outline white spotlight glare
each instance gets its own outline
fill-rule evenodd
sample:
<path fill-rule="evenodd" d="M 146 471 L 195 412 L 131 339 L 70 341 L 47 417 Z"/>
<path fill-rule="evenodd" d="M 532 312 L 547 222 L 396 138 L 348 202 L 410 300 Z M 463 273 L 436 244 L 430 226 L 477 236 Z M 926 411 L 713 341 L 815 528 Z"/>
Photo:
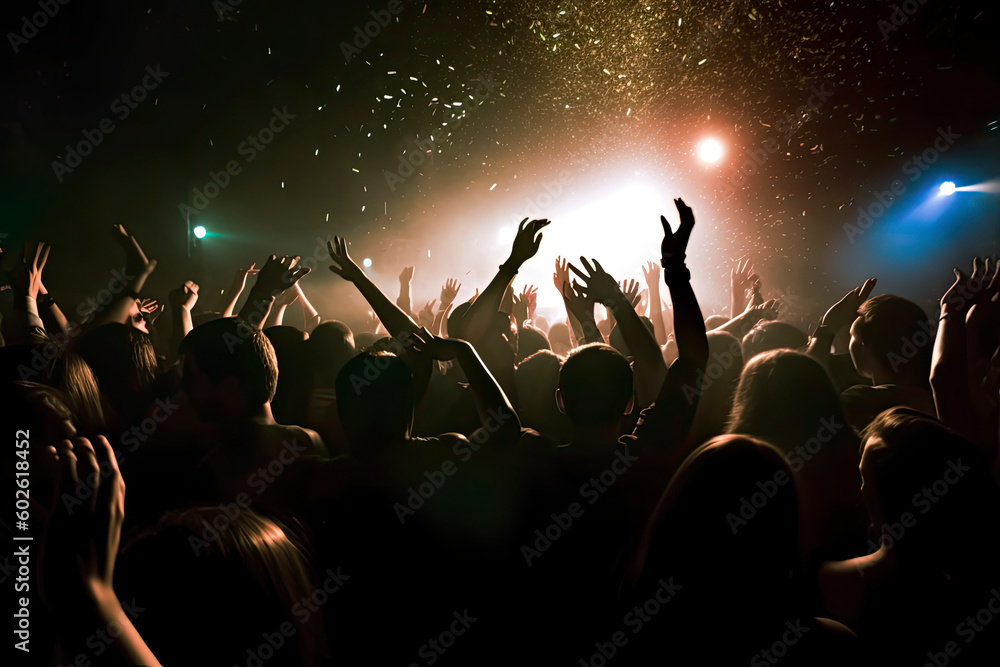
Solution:
<path fill-rule="evenodd" d="M 939 187 L 939 191 L 941 195 L 945 196 L 949 196 L 955 193 L 956 189 L 955 182 L 947 181 L 942 183 Z"/>
<path fill-rule="evenodd" d="M 702 140 L 697 146 L 696 151 L 698 159 L 707 164 L 717 163 L 724 155 L 725 151 L 724 146 L 718 140 L 711 138 Z"/>
<path fill-rule="evenodd" d="M 369 258 L 364 258 L 363 261 L 363 266 L 366 268 L 370 268 L 372 265 L 372 260 Z"/>

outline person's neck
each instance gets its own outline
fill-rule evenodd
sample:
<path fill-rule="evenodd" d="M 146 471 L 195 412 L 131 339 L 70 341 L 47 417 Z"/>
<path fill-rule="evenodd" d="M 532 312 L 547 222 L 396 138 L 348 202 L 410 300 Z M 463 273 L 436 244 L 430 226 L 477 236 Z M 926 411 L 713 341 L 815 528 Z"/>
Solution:
<path fill-rule="evenodd" d="M 612 425 L 597 427 L 581 427 L 574 425 L 572 431 L 572 445 L 582 447 L 595 447 L 605 448 L 614 447 L 618 442 L 620 427 L 619 423 Z"/>
<path fill-rule="evenodd" d="M 277 423 L 274 418 L 271 409 L 270 403 L 265 403 L 259 406 L 251 406 L 247 407 L 241 416 L 243 421 L 247 421 L 252 422 L 258 425 L 276 425 Z"/>

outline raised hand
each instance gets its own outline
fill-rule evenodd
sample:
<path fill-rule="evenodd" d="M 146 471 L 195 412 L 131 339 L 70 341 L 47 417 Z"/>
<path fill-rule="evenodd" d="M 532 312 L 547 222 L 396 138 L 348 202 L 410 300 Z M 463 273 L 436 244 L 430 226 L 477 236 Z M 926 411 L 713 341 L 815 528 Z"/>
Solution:
<path fill-rule="evenodd" d="M 432 359 L 440 361 L 449 361 L 455 359 L 467 343 L 456 338 L 442 338 L 434 335 L 423 326 L 419 331 L 412 334 L 412 348 L 416 353 L 425 355 Z"/>
<path fill-rule="evenodd" d="M 749 258 L 744 258 L 736 261 L 731 271 L 731 286 L 732 294 L 746 294 L 748 291 L 758 279 L 758 275 L 754 271 L 753 265 Z"/>
<path fill-rule="evenodd" d="M 139 302 L 138 307 L 143 319 L 148 325 L 152 325 L 165 309 L 165 304 L 160 304 L 156 299 L 146 298 Z"/>
<path fill-rule="evenodd" d="M 439 310 L 442 310 L 453 303 L 461 287 L 461 284 L 457 282 L 457 280 L 449 278 L 442 287 L 439 302 Z"/>
<path fill-rule="evenodd" d="M 568 260 L 564 259 L 561 257 L 557 257 L 555 261 L 555 271 L 553 275 L 553 279 L 556 288 L 562 295 L 563 291 L 563 286 L 571 280 L 568 267 Z"/>
<path fill-rule="evenodd" d="M 583 285 L 579 285 L 576 289 L 583 292 L 589 299 L 608 305 L 613 303 L 615 297 L 622 294 L 621 290 L 613 277 L 605 271 L 597 260 L 593 260 L 593 265 L 584 257 L 579 258 L 587 273 L 582 273 L 575 265 L 569 264 L 569 269 L 583 280 Z"/>
<path fill-rule="evenodd" d="M 237 269 L 234 275 L 231 291 L 235 293 L 242 292 L 245 287 L 247 278 L 250 275 L 256 275 L 260 272 L 256 267 L 256 262 L 252 262 L 251 264 Z"/>
<path fill-rule="evenodd" d="M 414 266 L 405 266 L 402 270 L 399 276 L 399 280 L 401 284 L 410 283 L 413 277 L 414 271 Z"/>
<path fill-rule="evenodd" d="M 875 278 L 870 278 L 862 285 L 850 291 L 840 300 L 828 309 L 822 320 L 822 325 L 827 326 L 836 331 L 851 325 L 858 315 L 858 311 L 870 295 L 877 282 Z"/>
<path fill-rule="evenodd" d="M 522 297 L 527 303 L 528 315 L 527 319 L 533 320 L 537 305 L 537 287 L 530 285 L 525 285 L 522 291 Z"/>
<path fill-rule="evenodd" d="M 639 292 L 639 283 L 633 279 L 623 279 L 621 283 L 621 290 L 633 308 L 636 308 L 639 303 L 641 298 Z"/>
<path fill-rule="evenodd" d="M 757 320 L 772 320 L 777 319 L 779 313 L 782 305 L 778 299 L 772 299 L 757 305 L 752 305 L 747 309 L 746 313 L 750 314 L 751 318 L 756 317 Z"/>
<path fill-rule="evenodd" d="M 267 295 L 275 297 L 292 287 L 298 280 L 309 273 L 311 268 L 296 265 L 299 257 L 284 255 L 280 259 L 272 254 L 259 272 L 253 289 L 258 295 Z"/>
<path fill-rule="evenodd" d="M 647 261 L 645 265 L 641 267 L 643 272 L 643 276 L 649 290 L 658 290 L 661 271 L 660 266 L 651 261 Z"/>
<path fill-rule="evenodd" d="M 523 292 L 521 295 L 514 295 L 512 299 L 512 311 L 511 313 L 514 317 L 516 322 L 519 327 L 529 318 L 528 311 L 528 301 Z"/>
<path fill-rule="evenodd" d="M 419 311 L 418 316 L 419 322 L 422 327 L 429 329 L 433 327 L 435 318 L 434 307 L 436 300 L 432 300 L 425 303 L 424 307 Z"/>
<path fill-rule="evenodd" d="M 47 261 L 51 247 L 39 242 L 32 250 L 26 243 L 23 252 L 23 259 L 10 272 L 9 277 L 13 287 L 26 296 L 36 299 L 42 291 L 42 272 Z"/>
<path fill-rule="evenodd" d="M 567 308 L 581 323 L 594 320 L 594 301 L 586 295 L 578 282 L 574 281 L 572 285 L 568 282 L 564 283 L 562 293 Z"/>
<path fill-rule="evenodd" d="M 338 236 L 335 236 L 333 241 L 328 241 L 327 245 L 329 254 L 334 263 L 329 267 L 331 271 L 348 281 L 355 282 L 366 277 L 362 270 L 351 258 L 348 252 L 346 239 Z"/>
<path fill-rule="evenodd" d="M 40 576 L 43 600 L 58 613 L 71 609 L 89 596 L 94 587 L 111 590 L 123 521 L 125 486 L 111 445 L 102 435 L 92 441 L 81 437 L 62 441 L 56 446 L 54 455 L 57 459 L 58 475 L 50 518 L 43 538 Z M 86 498 L 82 503 L 65 503 L 62 498 Z"/>
<path fill-rule="evenodd" d="M 126 273 L 137 277 L 147 278 L 156 267 L 158 261 L 148 259 L 134 236 L 130 235 L 121 224 L 117 224 L 112 226 L 115 240 L 125 253 L 126 257 Z"/>
<path fill-rule="evenodd" d="M 513 242 L 511 252 L 506 264 L 514 265 L 515 269 L 537 253 L 542 239 L 541 229 L 550 224 L 550 220 L 544 219 L 531 220 L 524 218 L 519 224 L 518 231 Z"/>
<path fill-rule="evenodd" d="M 670 264 L 677 265 L 684 262 L 687 247 L 695 222 L 693 210 L 685 204 L 681 198 L 676 198 L 674 202 L 679 214 L 680 222 L 677 232 L 672 231 L 669 223 L 665 217 L 661 215 L 661 222 L 664 232 L 664 236 L 661 246 L 661 264 L 665 265 Z"/>

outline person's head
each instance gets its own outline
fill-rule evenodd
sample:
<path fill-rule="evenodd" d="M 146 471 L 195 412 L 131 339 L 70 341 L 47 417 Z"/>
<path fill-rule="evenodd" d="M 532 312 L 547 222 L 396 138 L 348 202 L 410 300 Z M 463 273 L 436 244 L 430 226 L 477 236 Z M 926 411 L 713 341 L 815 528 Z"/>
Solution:
<path fill-rule="evenodd" d="M 805 354 L 791 350 L 779 349 L 757 355 L 745 364 L 736 392 L 727 432 L 744 434 L 766 440 L 788 453 L 812 440 L 822 443 L 832 439 L 851 435 L 854 431 L 847 424 L 839 401 L 839 397 L 825 369 L 815 360 Z"/>
<path fill-rule="evenodd" d="M 749 360 L 758 354 L 772 350 L 783 349 L 799 350 L 804 348 L 808 343 L 808 335 L 800 329 L 789 323 L 775 320 L 758 322 L 744 337 L 742 342 L 744 359 Z"/>
<path fill-rule="evenodd" d="M 154 349 L 148 335 L 133 327 L 119 323 L 110 323 L 95 327 L 81 336 L 75 350 L 92 370 L 101 391 L 120 418 L 129 421 L 139 417 L 144 410 L 155 379 L 157 363 Z"/>
<path fill-rule="evenodd" d="M 541 315 L 537 315 L 532 321 L 534 327 L 543 333 L 547 334 L 549 327 L 549 322 L 547 318 Z"/>
<path fill-rule="evenodd" d="M 378 449 L 405 439 L 409 436 L 415 403 L 415 390 L 413 374 L 409 366 L 399 357 L 389 352 L 376 352 L 366 351 L 355 356 L 345 364 L 337 378 L 335 385 L 339 415 L 352 451 L 357 454 Z"/>
<path fill-rule="evenodd" d="M 905 533 L 894 547 L 897 555 L 910 559 L 940 558 L 959 551 L 961 546 L 988 545 L 989 553 L 996 554 L 997 528 L 983 517 L 996 517 L 1000 511 L 1000 493 L 990 473 L 990 467 L 985 457 L 976 446 L 951 431 L 934 417 L 909 408 L 899 407 L 882 412 L 862 431 L 863 449 L 860 467 L 862 479 L 862 494 L 876 534 L 880 534 L 885 526 L 905 527 Z"/>
<path fill-rule="evenodd" d="M 139 601 L 143 611 L 134 618 L 134 624 L 150 648 L 164 664 L 190 664 L 193 650 L 197 650 L 199 664 L 243 664 L 248 647 L 259 646 L 265 633 L 273 633 L 285 624 L 295 628 L 294 636 L 274 651 L 278 664 L 315 665 L 326 650 L 321 611 L 301 615 L 295 609 L 322 587 L 308 561 L 307 547 L 285 527 L 246 508 L 234 515 L 214 505 L 170 511 L 153 526 L 124 546 L 116 564 L 115 588 L 123 599 Z"/>
<path fill-rule="evenodd" d="M 69 406 L 73 411 L 81 436 L 90 437 L 107 432 L 105 419 L 97 380 L 88 364 L 78 355 L 67 350 L 56 359 L 50 378 L 50 384 L 64 392 L 69 402 Z"/>
<path fill-rule="evenodd" d="M 575 426 L 585 428 L 600 428 L 618 425 L 625 414 L 631 413 L 633 405 L 633 372 L 626 358 L 609 345 L 595 343 L 577 348 L 564 361 L 560 371 L 557 401 L 560 408 Z"/>
<path fill-rule="evenodd" d="M 933 347 L 934 331 L 924 311 L 912 301 L 893 295 L 881 295 L 868 299 L 862 306 L 850 329 L 851 337 L 849 351 L 858 373 L 865 378 L 891 378 L 897 383 L 924 386 L 928 385 Z"/>
<path fill-rule="evenodd" d="M 565 322 L 556 322 L 551 325 L 549 330 L 548 337 L 551 350 L 561 357 L 565 357 L 573 349 L 573 345 L 571 341 L 569 328 Z"/>
<path fill-rule="evenodd" d="M 540 350 L 527 358 L 519 364 L 515 372 L 515 383 L 518 399 L 518 412 L 522 425 L 531 428 L 556 441 L 562 441 L 569 437 L 567 417 L 560 412 L 556 400 L 556 391 L 558 387 L 562 360 L 550 350 Z"/>
<path fill-rule="evenodd" d="M 307 353 L 314 370 L 314 376 L 317 386 L 329 388 L 333 387 L 340 371 L 350 358 L 356 354 L 354 335 L 347 325 L 338 321 L 326 321 L 317 326 L 312 332 L 306 344 Z"/>
<path fill-rule="evenodd" d="M 310 391 L 312 387 L 312 365 L 306 355 L 306 332 L 291 326 L 283 325 L 268 327 L 264 331 L 275 352 L 279 373 L 275 393 L 272 399 L 272 410 L 277 421 L 286 424 L 298 424 L 304 420 Z"/>
<path fill-rule="evenodd" d="M 519 331 L 518 338 L 517 361 L 520 363 L 527 358 L 542 350 L 550 350 L 549 341 L 545 334 L 541 331 L 531 326 L 525 326 Z"/>
<path fill-rule="evenodd" d="M 787 594 L 791 585 L 790 574 L 798 568 L 798 502 L 793 474 L 780 451 L 765 442 L 741 435 L 724 435 L 710 440 L 691 453 L 673 476 L 648 523 L 631 569 L 631 578 L 655 580 L 668 574 L 692 585 L 707 606 L 724 600 L 732 604 L 754 608 Z M 747 519 L 745 505 L 751 505 L 755 515 Z"/>
<path fill-rule="evenodd" d="M 192 330 L 181 343 L 180 352 L 183 358 L 182 385 L 194 408 L 202 419 L 208 421 L 245 418 L 273 400 L 278 380 L 278 365 L 273 347 L 263 332 L 238 318 L 223 318 L 210 321 Z"/>
<path fill-rule="evenodd" d="M 705 326 L 707 331 L 711 331 L 729 322 L 729 318 L 723 315 L 711 315 L 705 319 Z"/>

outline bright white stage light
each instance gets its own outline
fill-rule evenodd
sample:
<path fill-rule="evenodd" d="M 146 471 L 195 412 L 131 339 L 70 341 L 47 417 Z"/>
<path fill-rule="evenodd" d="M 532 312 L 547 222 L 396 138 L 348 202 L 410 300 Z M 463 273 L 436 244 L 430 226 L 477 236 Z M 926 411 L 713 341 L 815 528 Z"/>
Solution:
<path fill-rule="evenodd" d="M 939 188 L 940 195 L 948 196 L 952 195 L 956 191 L 956 187 L 955 183 L 950 181 L 946 181 L 941 184 Z"/>
<path fill-rule="evenodd" d="M 724 146 L 717 139 L 709 138 L 701 141 L 696 148 L 696 154 L 699 160 L 707 164 L 712 164 L 717 162 L 724 156 L 725 152 Z"/>
<path fill-rule="evenodd" d="M 372 265 L 372 260 L 369 258 L 364 258 L 363 261 L 363 266 L 366 268 L 370 268 Z"/>

